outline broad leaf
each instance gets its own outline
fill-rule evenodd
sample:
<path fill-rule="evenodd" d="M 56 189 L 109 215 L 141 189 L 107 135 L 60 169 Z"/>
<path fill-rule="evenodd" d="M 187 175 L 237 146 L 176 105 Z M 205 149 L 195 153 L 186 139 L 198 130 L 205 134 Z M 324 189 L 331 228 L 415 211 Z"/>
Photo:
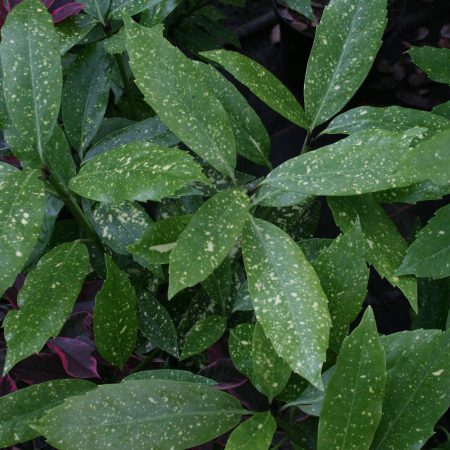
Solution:
<path fill-rule="evenodd" d="M 187 215 L 176 216 L 150 224 L 138 242 L 128 247 L 128 250 L 134 255 L 155 264 L 169 264 L 170 252 L 176 247 L 178 238 L 191 220 L 193 216 Z"/>
<path fill-rule="evenodd" d="M 256 414 L 249 419 L 242 423 L 233 431 L 228 439 L 225 450 L 268 450 L 272 442 L 273 436 L 277 428 L 276 423 L 270 412 L 264 412 Z"/>
<path fill-rule="evenodd" d="M 60 53 L 63 55 L 74 46 L 80 42 L 95 26 L 96 22 L 86 15 L 78 14 L 68 18 L 61 23 L 55 28 L 59 36 L 60 44 Z"/>
<path fill-rule="evenodd" d="M 136 300 L 136 295 L 133 287 L 126 274 L 117 267 L 110 256 L 105 255 L 105 260 L 107 272 L 107 277 L 100 292 L 96 295 L 96 299 L 94 311 L 94 332 L 96 345 L 99 352 L 106 360 L 115 366 L 122 368 L 134 349 L 137 335 Z"/>
<path fill-rule="evenodd" d="M 221 311 L 225 314 L 227 313 L 229 308 L 232 279 L 232 271 L 230 258 L 227 257 L 223 262 L 202 284 L 202 286 L 209 296 L 216 304 L 220 306 Z"/>
<path fill-rule="evenodd" d="M 229 116 L 234 135 L 236 145 L 236 149 L 238 153 L 256 164 L 264 165 L 270 168 L 271 164 L 268 159 L 271 145 L 268 133 L 256 112 L 251 108 L 243 95 L 238 91 L 236 87 L 223 76 L 212 66 L 197 62 L 196 65 L 208 85 L 216 97 L 219 99 Z"/>
<path fill-rule="evenodd" d="M 288 235 L 274 225 L 258 219 L 248 221 L 244 231 L 243 242 L 243 252 L 250 293 L 257 318 L 276 351 L 289 365 L 291 369 L 318 387 L 322 388 L 321 369 L 325 356 L 331 323 L 327 305 L 327 299 L 321 287 L 318 277 L 298 246 Z"/>
<path fill-rule="evenodd" d="M 257 385 L 256 379 L 253 368 L 252 348 L 254 325 L 249 323 L 243 323 L 245 324 L 240 324 L 231 330 L 228 343 L 229 352 L 234 365 L 238 370 L 251 380 L 254 385 Z"/>
<path fill-rule="evenodd" d="M 3 323 L 4 332 L 8 350 L 4 369 L 4 373 L 8 372 L 16 363 L 41 350 L 50 337 L 56 337 L 70 314 L 76 299 L 80 291 L 88 270 L 88 253 L 85 245 L 75 242 L 63 244 L 52 249 L 40 260 L 35 270 L 28 274 L 24 286 L 20 291 L 18 300 L 19 310 L 10 310 Z"/>
<path fill-rule="evenodd" d="M 390 188 L 407 186 L 414 181 L 414 175 L 408 175 L 404 170 L 400 176 L 397 169 L 401 157 L 409 151 L 409 138 L 397 133 L 379 130 L 369 130 L 360 132 L 338 142 L 289 160 L 270 173 L 263 183 L 271 185 L 284 191 L 295 192 L 304 196 L 313 195 L 338 195 L 345 196 L 385 190 Z"/>
<path fill-rule="evenodd" d="M 248 281 L 246 280 L 239 288 L 236 294 L 235 298 L 235 302 L 233 306 L 233 312 L 240 311 L 253 311 L 253 306 L 251 300 L 250 294 L 248 288 Z"/>
<path fill-rule="evenodd" d="M 441 116 L 446 118 L 450 120 L 450 101 L 447 101 L 447 102 L 440 104 L 434 107 L 432 111 L 433 111 L 433 113 Z"/>
<path fill-rule="evenodd" d="M 62 99 L 62 113 L 66 135 L 73 146 L 81 156 L 98 131 L 105 113 L 109 98 L 110 82 L 112 66 L 112 59 L 106 54 L 102 42 L 85 47 L 79 54 L 76 59 L 69 68 L 69 72 L 64 84 Z"/>
<path fill-rule="evenodd" d="M 44 416 L 46 413 L 69 397 L 82 394 L 95 388 L 95 384 L 82 380 L 56 380 L 33 385 L 19 390 L 13 393 L 0 397 L 0 445 L 2 448 L 7 447 L 39 437 L 39 433 L 35 430 L 29 427 L 29 424 Z"/>
<path fill-rule="evenodd" d="M 3 70 L 3 79 L 4 95 L 10 118 L 24 142 L 35 147 L 42 159 L 44 146 L 50 138 L 57 120 L 61 99 L 62 73 L 60 57 L 59 39 L 54 27 L 51 16 L 39 0 L 26 0 L 13 8 L 2 28 L 2 42 L 0 51 Z"/>
<path fill-rule="evenodd" d="M 450 276 L 450 231 L 449 227 L 450 221 L 450 204 L 437 211 L 435 216 L 429 222 L 418 234 L 415 240 L 408 249 L 406 256 L 401 265 L 397 271 L 397 275 L 404 275 L 413 274 L 417 277 L 428 277 L 436 279 Z"/>
<path fill-rule="evenodd" d="M 329 381 L 320 415 L 318 441 L 318 450 L 327 450 L 332 448 L 351 449 L 368 449 L 373 439 L 377 427 L 381 420 L 383 396 L 386 382 L 386 367 L 384 351 L 379 341 L 375 319 L 370 308 L 366 312 L 359 326 L 344 341 L 338 357 L 335 370 Z"/>
<path fill-rule="evenodd" d="M 347 233 L 339 236 L 329 247 L 324 249 L 313 263 L 315 269 L 320 279 L 323 288 L 329 300 L 328 306 L 332 322 L 332 327 L 330 333 L 330 347 L 338 353 L 343 339 L 347 336 L 350 324 L 357 318 L 366 295 L 369 273 L 365 260 L 365 243 L 359 220 Z"/>
<path fill-rule="evenodd" d="M 162 26 L 157 26 L 151 29 L 139 26 L 130 20 L 126 21 L 127 46 L 131 67 L 138 86 L 144 95 L 145 99 L 161 119 L 178 137 L 182 141 L 196 153 L 219 171 L 233 178 L 236 161 L 236 153 L 232 128 L 226 111 L 211 91 L 192 61 L 162 36 Z M 148 41 L 152 43 L 151 47 L 148 46 Z"/>
<path fill-rule="evenodd" d="M 427 130 L 422 137 L 429 137 L 450 127 L 450 120 L 436 114 L 426 111 L 395 106 L 386 107 L 382 108 L 378 107 L 362 106 L 346 112 L 336 117 L 328 126 L 324 133 L 329 134 L 353 134 L 359 131 L 374 129 L 378 129 L 399 132 L 405 132 L 409 129 L 416 127 L 424 128 Z"/>
<path fill-rule="evenodd" d="M 413 62 L 427 74 L 429 78 L 437 82 L 450 84 L 450 49 L 446 48 L 424 47 L 412 47 L 408 52 L 412 58 Z"/>
<path fill-rule="evenodd" d="M 323 123 L 341 110 L 353 96 L 366 77 L 374 61 L 382 42 L 382 38 L 387 22 L 387 0 L 333 0 L 325 9 L 316 32 L 313 46 L 308 63 L 305 81 L 305 109 L 309 122 L 310 130 Z"/>
<path fill-rule="evenodd" d="M 86 450 L 110 448 L 117 450 L 147 450 L 151 448 L 181 450 L 205 443 L 226 432 L 238 424 L 241 416 L 247 412 L 241 408 L 239 401 L 227 394 L 201 384 L 187 382 L 163 380 L 142 380 L 101 386 L 86 395 L 70 398 L 62 405 L 52 410 L 34 426 L 47 440 L 49 444 L 67 450 Z"/>
<path fill-rule="evenodd" d="M 153 200 L 158 201 L 173 194 L 188 183 L 194 181 L 207 181 L 200 167 L 187 152 L 178 149 L 161 147 L 147 142 L 131 143 L 102 154 L 87 162 L 70 184 L 70 188 L 75 192 L 87 198 L 107 203 L 120 202 L 126 200 L 136 200 L 140 201 Z"/>
<path fill-rule="evenodd" d="M 200 353 L 213 345 L 217 340 L 221 338 L 226 328 L 227 322 L 226 318 L 217 315 L 213 315 L 205 318 L 196 323 L 190 331 L 186 334 L 180 360 L 183 360 Z"/>
<path fill-rule="evenodd" d="M 349 232 L 353 226 L 355 220 L 359 217 L 365 242 L 365 256 L 369 264 L 373 265 L 379 274 L 401 290 L 408 299 L 413 310 L 417 312 L 417 282 L 413 276 L 398 277 L 395 273 L 403 260 L 407 250 L 407 243 L 380 205 L 370 195 L 350 198 L 329 198 L 328 202 L 333 212 L 334 218 L 339 227 L 345 232 Z"/>
<path fill-rule="evenodd" d="M 311 0 L 286 0 L 286 4 L 289 8 L 290 9 L 302 15 L 310 20 L 314 20 L 314 16 L 313 11 L 311 5 Z"/>
<path fill-rule="evenodd" d="M 138 326 L 143 335 L 150 340 L 152 344 L 162 349 L 176 358 L 179 356 L 178 351 L 177 331 L 170 315 L 166 309 L 149 291 L 142 293 L 138 300 L 138 310 L 137 320 Z"/>
<path fill-rule="evenodd" d="M 124 15 L 129 16 L 133 16 L 148 9 L 157 6 L 160 2 L 160 0 L 112 0 L 111 15 L 110 13 L 112 19 L 118 20 L 122 19 Z"/>
<path fill-rule="evenodd" d="M 12 285 L 16 277 L 27 261 L 38 239 L 44 217 L 45 195 L 45 185 L 39 178 L 41 173 L 37 170 L 24 169 L 20 172 L 7 165 L 1 165 L 0 178 L 0 216 L 0 265 L 2 269 L 0 273 L 0 296 L 4 293 L 6 289 Z"/>
<path fill-rule="evenodd" d="M 145 10 L 141 16 L 140 20 L 140 24 L 150 28 L 154 26 L 163 22 L 176 8 L 180 4 L 182 0 L 159 0 L 157 4 Z"/>
<path fill-rule="evenodd" d="M 427 329 L 428 337 L 416 340 L 403 347 L 388 371 L 388 375 L 383 405 L 383 415 L 372 446 L 372 450 L 383 450 L 388 449 L 405 450 L 422 448 L 428 438 L 432 436 L 434 426 L 447 409 L 450 399 L 450 378 L 448 374 L 450 367 L 450 332 L 431 332 Z M 412 332 L 416 336 L 420 336 L 416 332 Z"/>
<path fill-rule="evenodd" d="M 110 7 L 111 0 L 84 0 L 84 11 L 89 15 L 98 21 L 103 25 L 105 25 L 106 16 Z"/>
<path fill-rule="evenodd" d="M 252 350 L 253 372 L 258 388 L 263 394 L 267 396 L 270 403 L 279 394 L 283 391 L 291 375 L 291 368 L 282 358 L 278 356 L 270 341 L 266 336 L 260 324 L 256 323 L 253 334 L 252 343 Z"/>
<path fill-rule="evenodd" d="M 217 384 L 217 382 L 213 380 L 200 375 L 195 374 L 191 372 L 183 370 L 169 369 L 158 369 L 154 370 L 150 370 L 137 372 L 132 374 L 125 377 L 123 381 L 142 380 L 152 379 L 165 380 L 184 381 L 193 383 L 204 384 L 209 386 L 213 386 Z"/>
<path fill-rule="evenodd" d="M 249 200 L 245 193 L 236 189 L 223 191 L 217 194 L 202 205 L 180 236 L 175 247 L 170 256 L 170 271 L 169 298 L 173 297 L 179 291 L 205 280 L 224 260 L 240 235 L 248 216 Z"/>
<path fill-rule="evenodd" d="M 277 78 L 258 63 L 237 52 L 225 50 L 216 50 L 204 52 L 200 55 L 222 66 L 236 78 L 241 83 L 248 87 L 253 94 L 275 111 L 293 123 L 304 128 L 306 127 L 306 118 L 302 108 L 293 95 Z"/>

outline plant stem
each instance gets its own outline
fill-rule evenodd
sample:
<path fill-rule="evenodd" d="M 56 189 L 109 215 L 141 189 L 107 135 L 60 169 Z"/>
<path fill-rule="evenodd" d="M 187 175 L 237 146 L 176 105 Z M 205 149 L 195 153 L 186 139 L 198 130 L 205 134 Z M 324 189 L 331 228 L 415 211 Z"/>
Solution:
<path fill-rule="evenodd" d="M 309 143 L 310 137 L 310 133 L 311 132 L 307 131 L 307 134 L 304 141 L 301 149 L 300 154 L 301 155 L 305 152 Z"/>
<path fill-rule="evenodd" d="M 139 363 L 139 364 L 130 371 L 130 375 L 137 372 L 144 367 L 155 358 L 156 355 L 161 352 L 161 350 L 157 348 L 153 350 Z"/>
<path fill-rule="evenodd" d="M 137 112 L 137 107 L 133 94 L 131 90 L 132 84 L 127 74 L 126 67 L 121 54 L 116 54 L 115 57 L 121 76 L 124 87 L 124 92 L 126 93 L 128 92 L 130 103 L 133 110 L 133 114 L 136 110 Z"/>

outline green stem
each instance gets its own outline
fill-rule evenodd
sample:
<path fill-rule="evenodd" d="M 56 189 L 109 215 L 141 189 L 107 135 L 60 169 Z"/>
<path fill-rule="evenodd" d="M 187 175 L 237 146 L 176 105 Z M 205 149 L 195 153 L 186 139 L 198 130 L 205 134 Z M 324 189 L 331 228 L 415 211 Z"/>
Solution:
<path fill-rule="evenodd" d="M 139 371 L 155 358 L 155 356 L 161 352 L 161 350 L 159 349 L 154 349 L 133 369 L 131 370 L 130 375 Z"/>
<path fill-rule="evenodd" d="M 308 131 L 303 144 L 301 149 L 300 154 L 301 155 L 305 152 L 309 143 L 310 137 L 310 132 Z"/>

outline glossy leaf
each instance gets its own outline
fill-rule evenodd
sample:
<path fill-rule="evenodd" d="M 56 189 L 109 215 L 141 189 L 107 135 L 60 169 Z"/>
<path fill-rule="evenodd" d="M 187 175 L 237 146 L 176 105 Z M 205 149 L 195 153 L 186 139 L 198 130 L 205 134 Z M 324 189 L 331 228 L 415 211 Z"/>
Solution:
<path fill-rule="evenodd" d="M 178 149 L 164 148 L 147 142 L 131 143 L 100 155 L 86 163 L 75 178 L 70 182 L 70 188 L 75 192 L 87 198 L 108 203 L 119 202 L 127 200 L 136 200 L 140 201 L 153 200 L 158 201 L 173 194 L 188 183 L 194 181 L 207 181 L 199 166 L 187 152 Z"/>
<path fill-rule="evenodd" d="M 223 262 L 207 279 L 202 282 L 202 287 L 216 304 L 219 305 L 224 314 L 228 311 L 229 307 L 232 279 L 232 271 L 230 258 L 226 258 Z"/>
<path fill-rule="evenodd" d="M 202 56 L 218 64 L 223 67 L 235 77 L 238 81 L 246 86 L 251 92 L 272 109 L 293 123 L 301 127 L 305 128 L 306 124 L 306 118 L 302 108 L 293 95 L 275 76 L 255 61 L 237 52 L 225 50 L 214 50 L 200 53 Z"/>
<path fill-rule="evenodd" d="M 407 51 L 412 58 L 413 62 L 427 74 L 429 78 L 437 82 L 450 84 L 450 49 L 446 48 L 424 47 L 413 47 Z"/>
<path fill-rule="evenodd" d="M 47 440 L 50 444 L 68 450 L 90 450 L 94 448 L 113 448 L 117 450 L 145 450 L 153 448 L 181 450 L 202 444 L 226 432 L 238 424 L 241 416 L 245 411 L 240 406 L 239 401 L 227 394 L 201 384 L 187 382 L 155 379 L 151 380 L 129 381 L 124 383 L 99 386 L 95 391 L 83 396 L 72 397 L 62 405 L 52 410 L 34 426 Z"/>
<path fill-rule="evenodd" d="M 1 60 L 2 59 L 4 95 L 10 119 L 24 141 L 36 148 L 39 155 L 43 155 L 43 148 L 52 135 L 59 111 L 61 99 L 62 75 L 59 40 L 49 13 L 39 0 L 24 0 L 10 12 L 2 29 Z"/>
<path fill-rule="evenodd" d="M 138 242 L 128 247 L 128 250 L 134 255 L 155 264 L 168 264 L 171 251 L 176 247 L 178 238 L 191 220 L 193 216 L 187 215 L 181 215 L 172 217 L 150 224 L 145 231 Z"/>
<path fill-rule="evenodd" d="M 112 0 L 111 14 L 111 18 L 118 20 L 122 19 L 124 15 L 129 16 L 133 16 L 148 9 L 156 6 L 159 4 L 159 0 Z"/>
<path fill-rule="evenodd" d="M 268 450 L 272 442 L 273 436 L 277 428 L 276 423 L 270 412 L 264 412 L 256 414 L 249 419 L 242 423 L 233 431 L 228 439 L 225 450 Z"/>
<path fill-rule="evenodd" d="M 117 267 L 110 256 L 105 255 L 105 260 L 107 273 L 107 277 L 100 292 L 96 295 L 96 299 L 94 311 L 94 330 L 96 346 L 100 354 L 109 362 L 115 366 L 122 368 L 134 349 L 137 333 L 136 304 L 136 295 L 133 287 L 126 274 Z"/>
<path fill-rule="evenodd" d="M 248 198 L 244 192 L 234 189 L 224 191 L 217 194 L 202 205 L 180 236 L 175 247 L 170 256 L 170 271 L 169 298 L 173 297 L 179 291 L 205 280 L 224 260 L 240 235 L 248 216 L 249 202 Z M 191 263 L 186 264 L 187 260 Z"/>
<path fill-rule="evenodd" d="M 111 0 L 84 0 L 84 11 L 99 22 L 104 25 L 106 16 L 110 7 Z"/>
<path fill-rule="evenodd" d="M 256 379 L 253 368 L 252 348 L 254 325 L 249 323 L 243 323 L 245 324 L 240 324 L 231 330 L 228 343 L 229 352 L 234 365 L 238 370 L 251 380 L 254 385 L 257 385 Z"/>
<path fill-rule="evenodd" d="M 240 311 L 253 311 L 253 306 L 251 300 L 250 294 L 248 288 L 248 282 L 246 279 L 245 282 L 241 285 L 236 294 L 235 301 L 233 308 L 233 312 Z"/>
<path fill-rule="evenodd" d="M 191 372 L 185 370 L 169 369 L 157 369 L 153 370 L 149 370 L 137 372 L 131 374 L 126 377 L 122 381 L 144 380 L 151 379 L 167 380 L 182 381 L 201 384 L 212 386 L 217 385 L 217 382 L 213 380 L 200 375 L 195 374 Z"/>
<path fill-rule="evenodd" d="M 302 15 L 311 21 L 314 20 L 314 16 L 313 11 L 311 5 L 311 0 L 286 0 L 286 4 L 289 8 L 290 9 Z"/>
<path fill-rule="evenodd" d="M 138 326 L 143 335 L 150 340 L 152 344 L 162 349 L 176 358 L 178 357 L 178 349 L 177 332 L 171 316 L 163 305 L 149 292 L 145 292 L 138 298 L 138 313 L 137 318 L 138 322 Z"/>
<path fill-rule="evenodd" d="M 270 402 L 279 394 L 283 391 L 291 375 L 291 368 L 282 358 L 278 356 L 270 341 L 266 336 L 260 324 L 256 323 L 253 333 L 252 344 L 252 350 L 253 372 L 258 388 L 263 394 L 267 396 Z"/>
<path fill-rule="evenodd" d="M 182 141 L 196 153 L 219 171 L 233 178 L 236 161 L 236 153 L 232 128 L 226 111 L 211 91 L 194 65 L 182 52 L 170 44 L 162 35 L 162 26 L 157 26 L 151 29 L 139 26 L 130 20 L 126 21 L 127 46 L 131 67 L 138 86 L 144 95 L 145 99 L 171 131 Z M 153 42 L 150 48 L 148 42 Z M 196 95 L 199 91 L 203 95 Z"/>
<path fill-rule="evenodd" d="M 200 353 L 213 345 L 222 336 L 225 331 L 227 323 L 226 318 L 220 316 L 212 315 L 198 321 L 190 331 L 186 334 L 180 360 L 183 360 Z"/>
<path fill-rule="evenodd" d="M 229 116 L 234 135 L 236 145 L 236 149 L 238 153 L 256 164 L 264 165 L 270 168 L 271 164 L 268 159 L 271 145 L 269 136 L 267 131 L 256 112 L 250 107 L 246 99 L 236 88 L 236 87 L 223 76 L 212 66 L 197 62 L 196 66 L 211 90 L 221 103 Z"/>
<path fill-rule="evenodd" d="M 397 275 L 404 275 L 413 274 L 418 277 L 430 277 L 436 279 L 450 276 L 450 231 L 449 227 L 450 221 L 450 204 L 436 211 L 436 214 L 418 234 L 415 240 L 408 249 L 406 256 L 401 265 L 397 271 Z"/>
<path fill-rule="evenodd" d="M 96 22 L 86 15 L 78 14 L 65 20 L 56 27 L 55 28 L 58 34 L 60 42 L 60 53 L 63 55 L 74 46 L 80 42 L 94 27 Z"/>
<path fill-rule="evenodd" d="M 81 156 L 96 134 L 101 124 L 107 107 L 109 96 L 112 61 L 105 51 L 102 42 L 85 47 L 78 55 L 76 59 L 69 68 L 69 72 L 64 85 L 62 99 L 62 112 L 66 135 L 73 146 Z"/>
<path fill-rule="evenodd" d="M 328 383 L 320 416 L 318 439 L 318 450 L 327 450 L 332 448 L 351 449 L 368 449 L 373 439 L 376 430 L 381 419 L 383 398 L 386 381 L 386 367 L 384 351 L 379 341 L 375 319 L 370 308 L 366 312 L 359 326 L 344 341 L 337 359 L 336 368 Z"/>
<path fill-rule="evenodd" d="M 450 101 L 447 101 L 447 102 L 439 104 L 432 109 L 433 113 L 441 116 L 446 118 L 450 120 Z"/>
<path fill-rule="evenodd" d="M 382 42 L 382 38 L 387 22 L 387 0 L 375 0 L 368 2 L 364 0 L 334 0 L 325 9 L 315 35 L 314 44 L 308 62 L 305 81 L 305 109 L 309 122 L 309 129 L 312 130 L 336 114 L 348 103 L 367 76 Z"/>
<path fill-rule="evenodd" d="M 5 169 L 6 165 L 2 165 L 3 170 L 0 171 L 0 210 L 4 212 L 0 216 L 0 265 L 2 269 L 0 273 L 0 296 L 4 293 L 6 289 L 12 285 L 16 277 L 27 261 L 38 239 L 44 216 L 45 197 L 44 184 L 39 178 L 41 173 L 37 170 L 25 169 L 21 171 Z"/>
<path fill-rule="evenodd" d="M 313 263 L 315 269 L 320 279 L 323 288 L 329 300 L 328 306 L 332 322 L 332 327 L 330 331 L 330 347 L 338 353 L 343 340 L 348 333 L 349 326 L 357 317 L 367 293 L 367 286 L 369 278 L 369 272 L 365 260 L 365 243 L 359 220 L 347 233 L 339 236 L 329 247 L 324 249 Z"/>
<path fill-rule="evenodd" d="M 304 195 L 338 195 L 345 196 L 385 190 L 389 188 L 407 186 L 412 183 L 411 178 L 415 175 L 409 175 L 403 170 L 400 176 L 397 170 L 399 157 L 408 152 L 409 148 L 409 139 L 400 134 L 379 130 L 369 130 L 360 132 L 338 142 L 289 160 L 270 173 L 263 183 L 287 191 L 294 192 Z"/>
<path fill-rule="evenodd" d="M 289 365 L 291 369 L 318 387 L 323 387 L 320 375 L 326 351 L 331 323 L 327 305 L 327 299 L 320 285 L 319 279 L 311 265 L 307 261 L 298 245 L 286 234 L 274 225 L 258 219 L 248 221 L 244 231 L 243 242 L 243 252 L 250 293 L 257 318 L 276 351 Z"/>
<path fill-rule="evenodd" d="M 447 410 L 450 399 L 450 378 L 448 374 L 450 367 L 450 332 L 431 332 L 426 330 L 428 337 L 421 339 L 417 332 L 413 332 L 415 336 L 419 338 L 402 348 L 402 352 L 398 354 L 389 368 L 383 407 L 383 415 L 372 446 L 372 450 L 403 450 L 417 448 L 421 448 L 432 434 L 434 425 Z"/>
<path fill-rule="evenodd" d="M 82 394 L 96 387 L 93 383 L 81 380 L 71 380 L 57 380 L 33 385 L 19 390 L 11 394 L 0 397 L 0 446 L 7 447 L 33 439 L 39 436 L 39 432 L 29 427 L 29 424 L 44 416 L 46 413 L 69 397 Z"/>
<path fill-rule="evenodd" d="M 75 241 L 57 246 L 46 254 L 39 262 L 35 270 L 28 274 L 24 286 L 20 291 L 18 301 L 19 309 L 10 311 L 4 321 L 3 325 L 8 351 L 4 369 L 4 373 L 8 372 L 16 363 L 41 350 L 50 337 L 56 337 L 70 314 L 83 283 L 88 269 L 88 254 L 85 245 Z"/>
<path fill-rule="evenodd" d="M 374 266 L 378 273 L 385 278 L 394 286 L 398 287 L 405 295 L 414 311 L 417 311 L 417 283 L 413 276 L 400 277 L 395 274 L 407 251 L 407 243 L 380 205 L 370 195 L 350 198 L 329 198 L 328 202 L 332 210 L 336 223 L 344 232 L 348 232 L 352 227 L 357 217 L 359 217 L 365 241 L 365 253 L 367 262 Z"/>

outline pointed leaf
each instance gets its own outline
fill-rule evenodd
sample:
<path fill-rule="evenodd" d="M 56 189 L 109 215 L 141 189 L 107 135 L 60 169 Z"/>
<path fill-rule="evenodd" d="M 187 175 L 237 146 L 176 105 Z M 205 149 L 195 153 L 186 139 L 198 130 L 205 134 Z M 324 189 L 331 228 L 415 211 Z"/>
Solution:
<path fill-rule="evenodd" d="M 230 258 L 227 257 L 223 262 L 206 280 L 202 282 L 202 286 L 209 296 L 216 304 L 220 306 L 221 310 L 225 313 L 229 310 L 229 304 L 231 288 L 232 278 L 231 263 Z"/>
<path fill-rule="evenodd" d="M 252 348 L 254 325 L 249 323 L 244 323 L 237 326 L 230 331 L 230 335 L 228 343 L 229 352 L 234 365 L 238 370 L 251 380 L 254 385 L 257 384 L 253 368 L 252 352 Z"/>
<path fill-rule="evenodd" d="M 126 200 L 136 200 L 140 201 L 153 200 L 158 201 L 173 194 L 188 183 L 194 181 L 207 181 L 199 166 L 187 152 L 177 149 L 165 148 L 146 142 L 133 143 L 120 147 L 98 156 L 86 163 L 75 178 L 70 182 L 70 188 L 75 192 L 87 198 L 107 203 L 120 202 Z"/>
<path fill-rule="evenodd" d="M 368 308 L 359 326 L 344 341 L 337 359 L 336 368 L 328 384 L 320 416 L 318 440 L 318 450 L 327 450 L 332 448 L 347 449 L 368 449 L 373 439 L 376 430 L 381 418 L 383 397 L 386 380 L 386 368 L 384 351 L 379 341 L 376 324 L 372 310 Z"/>
<path fill-rule="evenodd" d="M 184 143 L 216 169 L 232 178 L 236 162 L 236 153 L 232 128 L 226 111 L 211 91 L 192 62 L 185 55 L 162 36 L 162 26 L 157 26 L 150 29 L 139 26 L 130 19 L 126 21 L 127 49 L 129 54 L 131 67 L 138 86 L 144 95 L 145 99 L 161 119 Z M 147 43 L 152 42 L 151 48 Z"/>
<path fill-rule="evenodd" d="M 239 401 L 225 393 L 201 384 L 187 382 L 155 379 L 151 380 L 129 381 L 124 383 L 99 386 L 96 390 L 85 395 L 70 398 L 62 405 L 51 411 L 34 426 L 47 440 L 49 444 L 67 450 L 86 450 L 110 448 L 117 450 L 147 450 L 151 448 L 181 450 L 205 443 L 226 432 L 238 424 L 240 418 L 246 411 L 241 408 Z"/>
<path fill-rule="evenodd" d="M 179 238 L 176 246 L 170 256 L 170 268 L 169 298 L 173 297 L 179 291 L 205 280 L 224 260 L 240 235 L 247 219 L 247 212 L 249 208 L 249 200 L 245 193 L 236 189 L 223 191 L 217 194 L 201 206 Z"/>
<path fill-rule="evenodd" d="M 78 14 L 65 20 L 56 27 L 55 28 L 59 36 L 60 44 L 60 53 L 63 55 L 82 40 L 94 27 L 97 24 L 87 15 Z"/>
<path fill-rule="evenodd" d="M 373 0 L 369 2 L 364 0 L 333 0 L 325 9 L 316 32 L 313 46 L 308 63 L 305 81 L 305 108 L 309 123 L 310 130 L 323 123 L 341 110 L 353 96 L 366 77 L 374 61 L 382 42 L 382 38 L 387 22 L 387 0 Z"/>
<path fill-rule="evenodd" d="M 450 84 L 450 49 L 446 48 L 424 47 L 412 47 L 408 52 L 412 58 L 413 62 L 427 74 L 429 78 L 437 82 Z"/>
<path fill-rule="evenodd" d="M 0 219 L 0 265 L 2 269 L 0 273 L 0 296 L 4 293 L 6 289 L 12 285 L 16 277 L 27 261 L 38 239 L 44 217 L 45 197 L 44 183 L 39 179 L 40 171 L 27 169 L 21 171 L 8 169 L 0 171 Z M 3 169 L 7 165 L 2 165 Z"/>
<path fill-rule="evenodd" d="M 307 261 L 298 245 L 285 233 L 274 225 L 258 219 L 248 221 L 244 230 L 243 245 L 244 262 L 248 278 L 249 289 L 257 318 L 276 351 L 289 365 L 291 369 L 318 387 L 323 387 L 320 374 L 326 351 L 331 323 L 327 305 L 327 299 L 320 285 L 319 279 L 311 265 Z"/>
<path fill-rule="evenodd" d="M 432 109 L 433 113 L 441 116 L 446 118 L 446 119 L 450 120 L 450 101 L 447 101 L 447 102 L 439 104 Z"/>
<path fill-rule="evenodd" d="M 271 108 L 290 121 L 300 127 L 305 128 L 306 124 L 306 118 L 302 108 L 293 95 L 275 76 L 255 61 L 237 52 L 225 50 L 214 50 L 200 53 L 202 56 L 222 66 L 235 77 L 238 81 L 246 86 L 250 91 Z"/>
<path fill-rule="evenodd" d="M 96 387 L 93 383 L 81 380 L 57 380 L 34 385 L 24 388 L 5 396 L 0 397 L 0 446 L 7 447 L 34 439 L 40 435 L 37 431 L 29 427 L 29 424 L 39 419 L 56 406 L 62 403 L 66 398 L 92 390 Z"/>
<path fill-rule="evenodd" d="M 49 338 L 57 336 L 72 310 L 76 299 L 80 291 L 88 269 L 88 255 L 86 246 L 78 242 L 73 242 L 60 245 L 48 252 L 39 262 L 36 268 L 27 276 L 24 286 L 20 291 L 18 300 L 19 310 L 11 310 L 5 319 L 3 325 L 8 350 L 4 370 L 6 374 L 16 363 L 41 350 Z"/>
<path fill-rule="evenodd" d="M 270 412 L 263 412 L 254 415 L 249 419 L 239 425 L 231 434 L 226 445 L 225 450 L 268 450 L 272 442 L 273 436 L 276 430 L 276 423 Z"/>
<path fill-rule="evenodd" d="M 110 7 L 111 0 L 83 0 L 84 11 L 93 18 L 97 20 L 104 25 L 106 16 Z"/>
<path fill-rule="evenodd" d="M 169 369 L 158 369 L 154 370 L 150 370 L 137 372 L 132 374 L 125 377 L 123 381 L 128 381 L 148 379 L 168 380 L 183 381 L 194 383 L 203 384 L 210 386 L 213 386 L 217 384 L 217 382 L 213 380 L 200 375 L 195 374 L 191 372 L 183 370 Z"/>
<path fill-rule="evenodd" d="M 126 274 L 117 267 L 110 256 L 105 255 L 105 260 L 107 273 L 107 277 L 100 292 L 97 294 L 94 311 L 94 328 L 95 340 L 99 353 L 109 362 L 115 366 L 122 368 L 134 349 L 137 333 L 136 304 L 136 295 L 133 287 Z"/>

